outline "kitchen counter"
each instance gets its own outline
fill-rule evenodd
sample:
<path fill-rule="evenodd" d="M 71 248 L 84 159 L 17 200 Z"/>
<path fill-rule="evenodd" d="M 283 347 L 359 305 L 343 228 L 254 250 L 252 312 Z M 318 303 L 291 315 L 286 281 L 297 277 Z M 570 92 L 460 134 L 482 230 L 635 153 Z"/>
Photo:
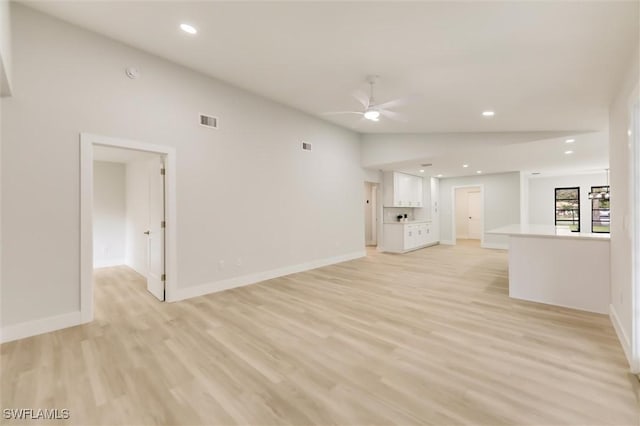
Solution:
<path fill-rule="evenodd" d="M 431 220 L 411 220 L 404 222 L 396 221 L 388 222 L 384 222 L 385 225 L 392 224 L 402 225 L 406 225 L 422 223 L 431 223 Z"/>
<path fill-rule="evenodd" d="M 576 233 L 565 230 L 556 230 L 555 226 L 537 225 L 510 225 L 487 232 L 491 234 L 509 235 L 509 296 L 513 298 L 606 314 L 609 308 L 610 262 L 610 234 Z"/>
<path fill-rule="evenodd" d="M 583 239 L 610 240 L 610 234 L 606 233 L 573 232 L 563 229 L 558 229 L 554 226 L 546 225 L 514 224 L 492 230 L 487 232 L 488 234 L 507 235 L 513 235 L 539 237 L 564 238 Z"/>

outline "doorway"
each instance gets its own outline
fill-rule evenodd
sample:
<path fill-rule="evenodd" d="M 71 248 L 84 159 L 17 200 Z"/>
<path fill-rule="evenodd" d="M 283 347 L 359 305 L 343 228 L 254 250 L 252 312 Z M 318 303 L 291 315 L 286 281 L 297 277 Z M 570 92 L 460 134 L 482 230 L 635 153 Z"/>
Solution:
<path fill-rule="evenodd" d="M 454 213 L 452 222 L 453 226 L 453 236 L 456 243 L 466 242 L 480 245 L 483 239 L 484 218 L 483 197 L 483 190 L 482 186 L 464 186 L 462 187 L 454 187 L 453 208 Z"/>
<path fill-rule="evenodd" d="M 377 212 L 377 195 L 378 183 L 366 182 L 364 184 L 364 203 L 365 245 L 369 247 L 373 247 L 377 246 L 377 231 L 378 227 Z"/>
<path fill-rule="evenodd" d="M 115 267 L 129 267 L 145 279 L 147 291 L 161 301 L 165 300 L 164 278 L 165 274 L 164 265 L 165 254 L 164 237 L 165 210 L 164 155 L 129 149 L 104 146 L 94 146 L 93 191 L 93 250 L 94 268 Z"/>
<path fill-rule="evenodd" d="M 171 300 L 175 283 L 175 169 L 175 152 L 172 148 L 81 133 L 81 309 L 83 322 L 90 322 L 94 316 L 94 267 L 115 266 L 135 271 L 145 279 L 147 292 L 160 301 Z"/>

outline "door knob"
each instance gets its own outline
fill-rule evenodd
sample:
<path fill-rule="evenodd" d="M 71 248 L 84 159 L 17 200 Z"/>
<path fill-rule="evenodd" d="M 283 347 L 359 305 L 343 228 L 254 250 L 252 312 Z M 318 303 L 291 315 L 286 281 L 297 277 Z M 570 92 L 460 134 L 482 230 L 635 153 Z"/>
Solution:
<path fill-rule="evenodd" d="M 145 231 L 144 233 L 145 235 L 149 235 L 150 233 L 150 231 Z"/>

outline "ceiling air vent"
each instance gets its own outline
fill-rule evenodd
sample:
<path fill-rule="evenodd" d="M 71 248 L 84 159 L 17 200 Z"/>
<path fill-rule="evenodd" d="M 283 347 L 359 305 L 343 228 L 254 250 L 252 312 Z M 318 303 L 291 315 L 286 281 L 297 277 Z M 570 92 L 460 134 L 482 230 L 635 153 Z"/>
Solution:
<path fill-rule="evenodd" d="M 302 142 L 302 149 L 307 151 L 311 151 L 312 150 L 312 146 L 311 143 L 306 142 Z"/>
<path fill-rule="evenodd" d="M 211 128 L 217 129 L 218 127 L 218 120 L 216 117 L 200 114 L 200 125 Z"/>

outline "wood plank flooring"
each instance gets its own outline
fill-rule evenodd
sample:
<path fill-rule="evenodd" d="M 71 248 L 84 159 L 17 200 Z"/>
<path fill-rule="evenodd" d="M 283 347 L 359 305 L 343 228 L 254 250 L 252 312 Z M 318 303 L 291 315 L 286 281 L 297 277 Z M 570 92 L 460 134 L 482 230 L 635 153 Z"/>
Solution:
<path fill-rule="evenodd" d="M 369 257 L 177 303 L 161 304 L 145 291 L 143 279 L 126 267 L 96 270 L 96 319 L 93 323 L 1 345 L 1 408 L 68 408 L 72 418 L 54 424 L 95 425 L 142 424 L 361 425 L 465 424 L 482 425 L 638 425 L 639 411 L 624 355 L 607 316 L 513 300 L 507 297 L 507 252 L 497 250 L 484 250 L 465 242 L 456 246 L 437 246 L 402 255 L 381 254 L 370 249 Z"/>

